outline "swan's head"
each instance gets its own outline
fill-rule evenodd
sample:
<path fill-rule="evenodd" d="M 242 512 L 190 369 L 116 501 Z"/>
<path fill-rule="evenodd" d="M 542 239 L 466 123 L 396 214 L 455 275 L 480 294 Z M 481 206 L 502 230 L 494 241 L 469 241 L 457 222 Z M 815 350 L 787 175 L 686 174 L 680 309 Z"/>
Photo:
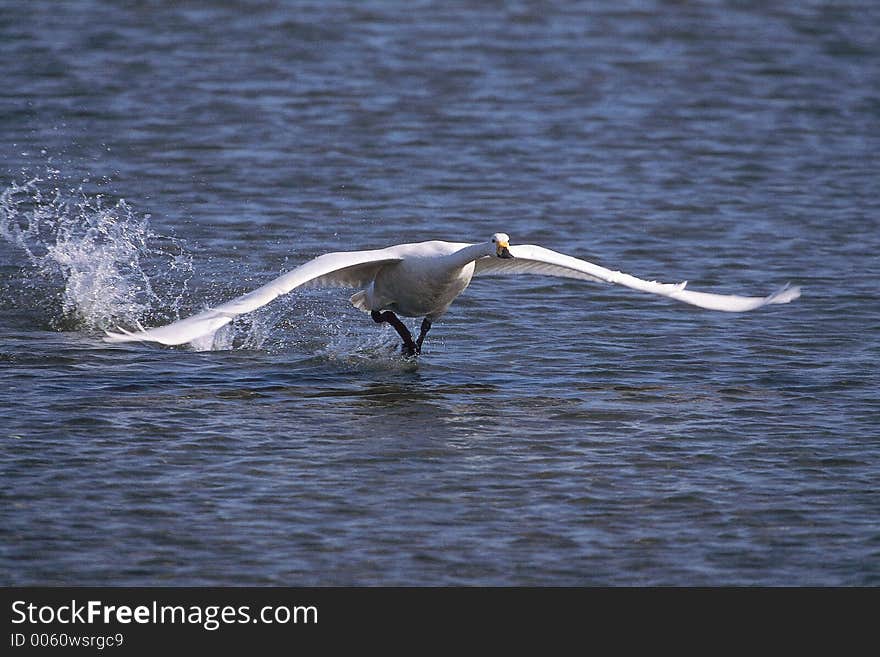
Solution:
<path fill-rule="evenodd" d="M 491 239 L 491 243 L 494 244 L 496 256 L 501 258 L 510 259 L 515 257 L 509 252 L 509 236 L 504 233 L 495 233 Z"/>

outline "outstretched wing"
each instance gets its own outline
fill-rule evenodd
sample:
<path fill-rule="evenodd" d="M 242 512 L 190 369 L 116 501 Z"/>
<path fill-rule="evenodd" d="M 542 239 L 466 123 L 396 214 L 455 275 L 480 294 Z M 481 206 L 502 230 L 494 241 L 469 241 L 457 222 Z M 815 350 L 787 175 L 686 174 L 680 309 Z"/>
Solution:
<path fill-rule="evenodd" d="M 108 332 L 105 341 L 112 342 L 148 341 L 169 345 L 181 345 L 210 334 L 228 323 L 237 316 L 254 310 L 269 303 L 279 296 L 299 287 L 363 287 L 369 284 L 382 267 L 401 261 L 401 257 L 392 249 L 331 253 L 320 256 L 252 291 L 223 304 L 165 326 L 133 332 L 120 329 L 119 333 Z"/>
<path fill-rule="evenodd" d="M 508 259 L 489 257 L 476 260 L 474 276 L 491 276 L 525 274 L 536 274 L 617 284 L 645 292 L 667 297 L 686 303 L 708 309 L 730 312 L 744 312 L 770 304 L 779 304 L 791 302 L 800 296 L 800 287 L 786 286 L 766 297 L 750 297 L 735 295 L 724 295 L 685 290 L 686 282 L 671 284 L 643 280 L 628 274 L 607 269 L 589 262 L 534 245 L 516 245 L 509 248 L 514 258 Z"/>

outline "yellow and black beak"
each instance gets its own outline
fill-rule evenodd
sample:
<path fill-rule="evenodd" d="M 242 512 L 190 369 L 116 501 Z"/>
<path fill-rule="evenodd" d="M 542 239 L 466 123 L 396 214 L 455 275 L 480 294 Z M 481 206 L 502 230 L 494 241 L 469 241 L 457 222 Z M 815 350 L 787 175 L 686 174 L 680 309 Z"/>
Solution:
<path fill-rule="evenodd" d="M 509 243 L 506 241 L 500 241 L 497 243 L 496 254 L 500 258 L 507 259 L 511 259 L 515 257 L 510 253 L 509 248 Z"/>

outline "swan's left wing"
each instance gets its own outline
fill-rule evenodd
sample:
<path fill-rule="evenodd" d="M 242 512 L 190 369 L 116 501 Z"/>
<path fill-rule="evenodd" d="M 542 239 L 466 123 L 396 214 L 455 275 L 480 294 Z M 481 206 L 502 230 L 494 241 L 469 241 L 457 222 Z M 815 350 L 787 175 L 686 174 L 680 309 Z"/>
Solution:
<path fill-rule="evenodd" d="M 671 284 L 645 280 L 617 271 L 613 271 L 589 262 L 534 245 L 516 245 L 508 247 L 514 258 L 509 259 L 490 257 L 478 259 L 475 264 L 474 276 L 491 276 L 525 274 L 535 274 L 617 284 L 641 291 L 671 298 L 686 303 L 708 309 L 730 312 L 744 312 L 770 304 L 779 304 L 791 302 L 800 296 L 800 288 L 787 285 L 769 296 L 763 297 L 751 297 L 698 292 L 685 289 L 686 282 Z"/>

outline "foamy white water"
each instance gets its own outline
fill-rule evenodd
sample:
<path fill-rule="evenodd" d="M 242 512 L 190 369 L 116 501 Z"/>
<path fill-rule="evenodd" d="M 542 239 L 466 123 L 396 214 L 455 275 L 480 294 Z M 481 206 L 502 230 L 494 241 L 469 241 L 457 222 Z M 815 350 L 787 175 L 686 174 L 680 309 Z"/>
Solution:
<path fill-rule="evenodd" d="M 0 237 L 25 255 L 28 261 L 22 284 L 60 292 L 57 321 L 84 329 L 101 330 L 123 325 L 136 325 L 156 317 L 175 316 L 192 274 L 192 259 L 182 240 L 158 234 L 150 228 L 148 216 L 141 216 L 122 199 L 108 202 L 102 195 L 87 195 L 80 190 L 63 190 L 56 185 L 59 172 L 49 170 L 53 178 L 32 177 L 22 182 L 13 182 L 0 195 Z"/>

